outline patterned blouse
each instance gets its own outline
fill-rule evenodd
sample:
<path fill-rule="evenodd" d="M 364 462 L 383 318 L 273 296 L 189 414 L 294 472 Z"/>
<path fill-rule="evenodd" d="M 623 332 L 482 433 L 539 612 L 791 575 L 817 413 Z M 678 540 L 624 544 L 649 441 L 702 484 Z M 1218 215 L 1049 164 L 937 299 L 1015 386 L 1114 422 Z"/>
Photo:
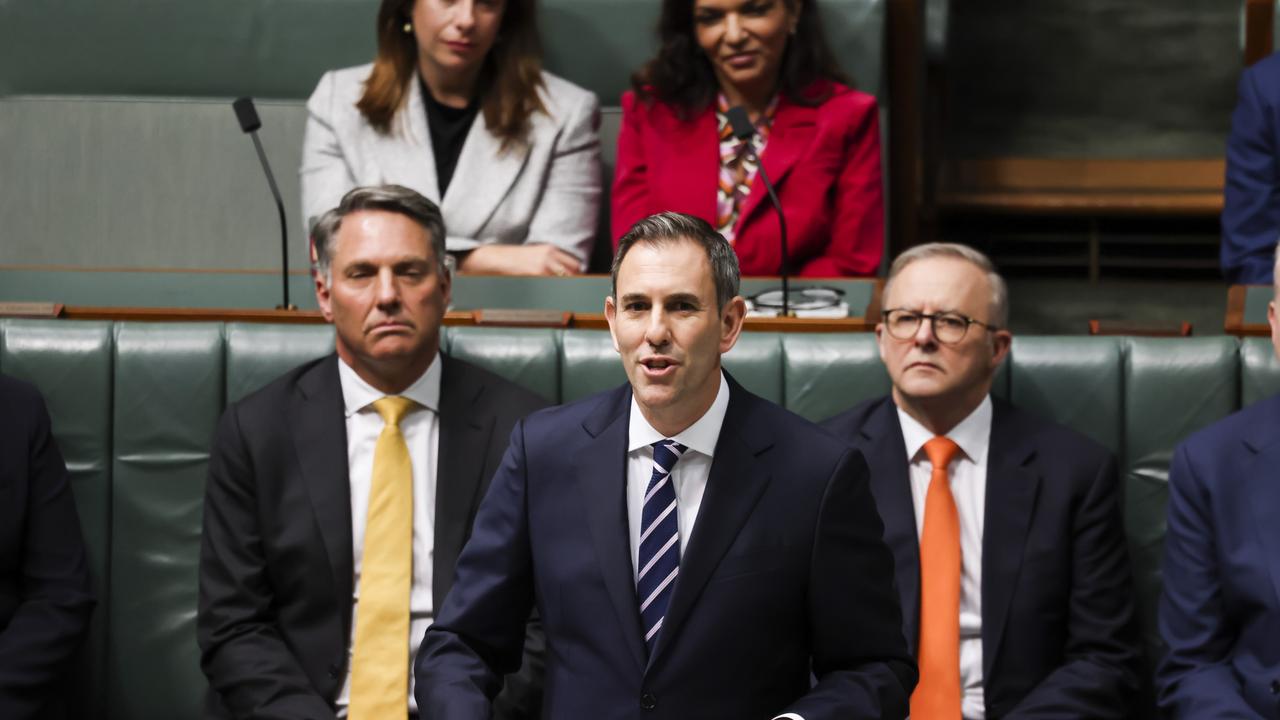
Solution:
<path fill-rule="evenodd" d="M 766 147 L 779 97 L 774 97 L 754 125 L 757 132 L 750 142 L 754 153 L 748 151 L 748 141 L 738 140 L 734 135 L 727 114 L 730 107 L 727 99 L 721 92 L 717 97 L 716 115 L 719 141 L 720 163 L 717 199 L 716 229 L 732 244 L 735 240 L 736 226 L 742 206 L 748 196 L 758 168 L 757 158 L 762 156 Z"/>

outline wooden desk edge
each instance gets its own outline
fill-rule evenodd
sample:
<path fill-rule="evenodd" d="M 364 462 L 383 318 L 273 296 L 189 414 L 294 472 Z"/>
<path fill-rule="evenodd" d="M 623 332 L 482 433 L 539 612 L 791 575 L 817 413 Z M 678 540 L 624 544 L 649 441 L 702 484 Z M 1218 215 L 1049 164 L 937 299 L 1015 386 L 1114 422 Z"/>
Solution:
<path fill-rule="evenodd" d="M 60 316 L 65 319 L 78 320 L 139 321 L 154 322 L 232 322 L 306 324 L 324 324 L 325 320 L 319 310 L 290 311 L 270 309 L 185 308 L 161 308 L 66 306 Z M 878 315 L 878 302 L 879 294 L 878 289 L 863 317 L 837 318 L 747 318 L 743 329 L 750 331 L 794 332 L 866 332 L 874 329 Z M 608 329 L 607 321 L 602 313 L 569 314 L 567 326 L 584 329 Z M 476 318 L 471 310 L 446 312 L 442 325 L 452 327 L 476 326 Z"/>
<path fill-rule="evenodd" d="M 1231 285 L 1228 290 L 1228 298 L 1224 324 L 1224 333 L 1240 337 L 1264 337 L 1270 335 L 1270 326 L 1265 323 L 1245 324 L 1244 317 L 1249 286 L 1243 285 Z"/>

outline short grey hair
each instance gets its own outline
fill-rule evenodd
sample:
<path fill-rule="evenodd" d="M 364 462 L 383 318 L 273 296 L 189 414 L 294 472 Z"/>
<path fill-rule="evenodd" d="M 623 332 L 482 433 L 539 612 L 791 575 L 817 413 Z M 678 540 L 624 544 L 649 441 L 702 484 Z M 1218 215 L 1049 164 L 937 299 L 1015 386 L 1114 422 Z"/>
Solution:
<path fill-rule="evenodd" d="M 637 244 L 646 244 L 656 246 L 687 240 L 698 244 L 707 254 L 715 286 L 718 309 L 722 310 L 729 301 L 739 294 L 740 273 L 737 255 L 726 239 L 704 220 L 695 216 L 673 212 L 664 212 L 641 219 L 619 240 L 611 268 L 611 298 L 617 299 L 617 281 L 619 269 L 627 253 Z"/>
<path fill-rule="evenodd" d="M 918 261 L 933 258 L 951 258 L 965 261 L 975 266 L 986 274 L 992 293 L 990 304 L 990 317 L 986 321 L 1001 329 L 1008 327 L 1009 305 L 1007 284 L 988 257 L 979 251 L 963 244 L 934 242 L 918 245 L 906 250 L 895 259 L 890 268 L 882 293 L 881 304 L 886 309 L 890 288 L 894 279 L 909 265 Z"/>
<path fill-rule="evenodd" d="M 452 269 L 452 258 L 447 255 L 445 246 L 446 232 L 442 215 L 437 205 L 416 191 L 400 185 L 388 185 L 357 187 L 346 193 L 336 207 L 328 211 L 318 218 L 312 228 L 311 237 L 315 252 L 317 269 L 324 277 L 326 285 L 330 285 L 332 280 L 331 269 L 333 243 L 344 219 L 355 212 L 374 210 L 400 214 L 412 219 L 426 230 L 430 238 L 440 277 L 447 277 Z"/>

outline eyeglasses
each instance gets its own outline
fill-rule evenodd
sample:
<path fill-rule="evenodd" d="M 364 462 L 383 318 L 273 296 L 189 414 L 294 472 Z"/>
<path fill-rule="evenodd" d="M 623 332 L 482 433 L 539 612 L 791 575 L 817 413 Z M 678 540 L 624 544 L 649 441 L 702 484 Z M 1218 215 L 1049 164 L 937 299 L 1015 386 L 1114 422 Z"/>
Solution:
<path fill-rule="evenodd" d="M 954 344 L 960 342 L 965 336 L 970 325 L 978 325 L 990 331 L 997 331 L 998 327 L 955 312 L 927 314 L 904 309 L 892 309 L 881 312 L 885 329 L 894 338 L 900 340 L 909 340 L 917 334 L 922 321 L 927 319 L 931 324 L 932 333 L 939 342 L 945 344 Z"/>

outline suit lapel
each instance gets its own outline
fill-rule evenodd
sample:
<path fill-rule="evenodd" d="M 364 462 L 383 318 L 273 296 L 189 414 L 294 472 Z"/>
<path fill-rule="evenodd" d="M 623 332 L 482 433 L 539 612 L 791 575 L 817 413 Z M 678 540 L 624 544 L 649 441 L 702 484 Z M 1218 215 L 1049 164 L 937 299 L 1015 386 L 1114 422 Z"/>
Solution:
<path fill-rule="evenodd" d="M 1025 540 L 1035 508 L 1041 478 L 1030 465 L 1034 455 L 1034 447 L 1019 430 L 1015 409 L 1002 402 L 993 399 L 993 416 L 988 455 L 987 485 L 985 495 L 982 572 L 981 581 L 984 677 L 989 677 L 1000 646 L 1012 597 L 1016 589 L 1024 554 Z"/>
<path fill-rule="evenodd" d="M 1243 439 L 1246 450 L 1253 455 L 1246 478 L 1249 488 L 1247 496 L 1251 501 L 1253 517 L 1255 521 L 1257 534 L 1261 538 L 1269 572 L 1277 597 L 1277 603 L 1280 603 L 1280 527 L 1274 516 L 1274 509 L 1280 506 L 1280 484 L 1276 480 L 1275 468 L 1280 465 L 1280 443 L 1275 436 L 1275 428 L 1280 426 L 1280 397 L 1266 401 L 1269 416 L 1266 421 L 1255 425 L 1250 436 Z"/>
<path fill-rule="evenodd" d="M 479 239 L 490 219 L 520 174 L 529 156 L 530 144 L 535 133 L 531 133 L 529 143 L 514 143 L 504 150 L 501 140 L 488 131 L 481 111 L 476 117 L 467 135 L 452 178 L 441 202 L 442 213 L 449 219 L 449 235 Z M 537 117 L 530 121 L 536 126 Z"/>
<path fill-rule="evenodd" d="M 370 128 L 365 130 L 370 147 L 367 153 L 371 166 L 377 168 L 381 182 L 394 182 L 415 190 L 434 202 L 440 203 L 440 197 L 434 156 L 428 129 L 424 101 L 419 80 L 416 73 L 409 86 L 409 95 L 405 105 L 393 118 L 391 131 L 385 135 Z"/>
<path fill-rule="evenodd" d="M 478 500 L 477 495 L 483 480 L 483 466 L 495 419 L 493 415 L 476 409 L 485 388 L 465 366 L 441 353 L 442 368 L 439 416 L 439 431 L 434 528 L 433 594 L 435 607 L 440 608 L 453 582 L 455 565 L 465 542 Z"/>
<path fill-rule="evenodd" d="M 817 108 L 791 104 L 783 97 L 780 101 L 762 159 L 765 171 L 779 194 L 789 173 L 812 143 L 816 130 Z M 744 228 L 754 212 L 763 204 L 768 204 L 768 195 L 761 176 L 758 172 L 752 183 L 751 190 L 740 213 L 739 227 Z"/>
<path fill-rule="evenodd" d="M 677 638 L 697 599 L 721 559 L 737 537 L 770 480 L 770 471 L 756 458 L 774 444 L 768 427 L 758 426 L 750 421 L 755 414 L 752 407 L 758 401 L 730 379 L 730 401 L 717 443 L 713 462 L 700 508 L 681 560 L 679 573 L 668 609 L 664 618 L 662 631 L 650 665 L 668 650 L 672 638 Z"/>
<path fill-rule="evenodd" d="M 884 538 L 894 557 L 896 577 L 909 651 L 914 655 L 917 646 L 920 602 L 920 565 L 919 542 L 905 444 L 895 404 L 886 397 L 870 414 L 861 432 L 864 440 L 862 447 L 869 467 L 875 469 L 871 474 L 871 484 L 876 503 L 885 527 Z"/>
<path fill-rule="evenodd" d="M 339 608 L 347 609 L 342 614 L 345 632 L 349 633 L 351 618 L 349 599 L 352 595 L 353 572 L 350 492 L 344 407 L 336 355 L 332 355 L 300 377 L 289 410 L 294 448 L 312 506 L 318 532 L 316 541 L 324 547 L 329 559 Z"/>
<path fill-rule="evenodd" d="M 575 461 L 575 474 L 583 494 L 588 524 L 596 549 L 606 590 L 617 614 L 620 627 L 638 667 L 644 667 L 646 652 L 640 618 L 631 557 L 626 499 L 626 464 L 630 394 L 630 386 L 622 386 L 601 402 L 597 409 L 582 424 L 590 439 Z"/>

